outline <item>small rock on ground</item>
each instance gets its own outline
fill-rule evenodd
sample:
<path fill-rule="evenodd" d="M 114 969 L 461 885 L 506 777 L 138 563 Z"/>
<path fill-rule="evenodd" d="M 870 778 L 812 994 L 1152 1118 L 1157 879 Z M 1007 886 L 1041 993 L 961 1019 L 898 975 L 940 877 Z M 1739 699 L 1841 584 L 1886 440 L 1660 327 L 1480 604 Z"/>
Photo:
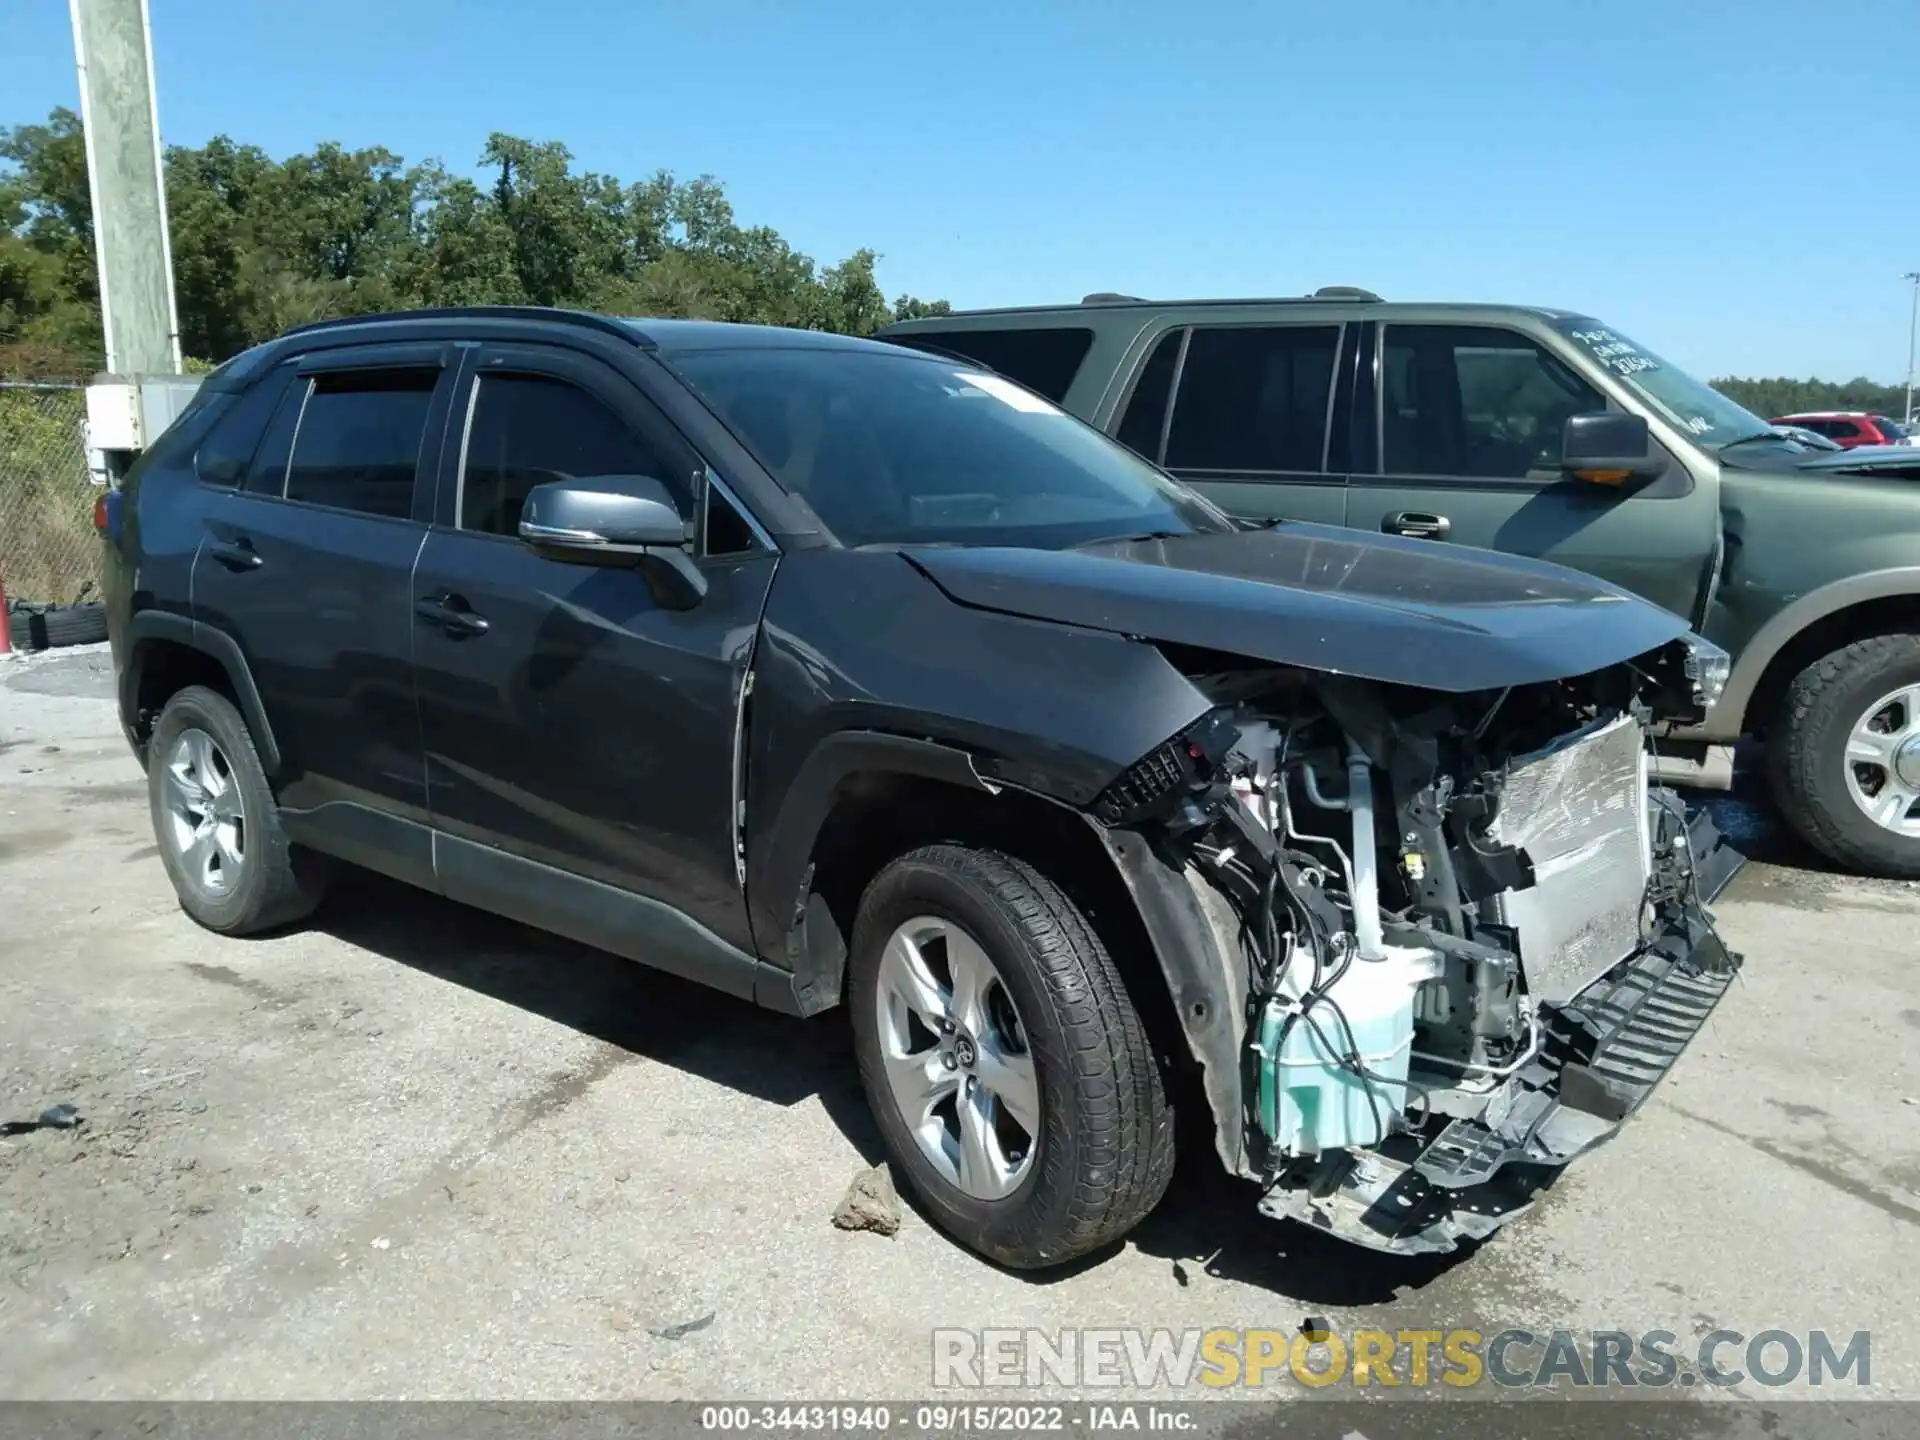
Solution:
<path fill-rule="evenodd" d="M 900 1203 L 887 1165 L 883 1163 L 856 1175 L 832 1217 L 834 1226 L 848 1231 L 869 1230 L 888 1237 L 898 1233 L 901 1221 Z"/>

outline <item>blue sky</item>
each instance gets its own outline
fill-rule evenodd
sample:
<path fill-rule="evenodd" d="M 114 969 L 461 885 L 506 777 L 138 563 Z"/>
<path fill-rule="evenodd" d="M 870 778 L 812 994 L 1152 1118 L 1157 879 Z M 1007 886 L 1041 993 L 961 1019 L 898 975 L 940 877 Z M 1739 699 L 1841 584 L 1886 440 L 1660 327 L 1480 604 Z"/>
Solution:
<path fill-rule="evenodd" d="M 970 4 L 602 0 L 332 0 L 320 7 L 205 0 L 151 0 L 162 129 L 167 141 L 196 144 L 221 131 L 284 156 L 330 138 L 469 168 L 492 129 L 567 143 L 581 166 L 636 180 L 658 168 L 720 178 L 744 221 L 770 224 L 824 263 L 866 244 L 880 251 L 883 286 L 969 305 L 1063 301 L 1100 288 L 1161 296 L 1299 293 L 1326 283 L 1364 284 L 1392 298 L 1513 300 L 1584 308 L 1701 373 L 1903 377 L 1907 358 L 1907 270 L 1920 268 L 1920 6 L 1913 0 L 1609 0 L 1275 0 L 1262 4 L 970 0 Z M 57 0 L 7 0 L 5 124 L 77 103 L 67 6 Z"/>

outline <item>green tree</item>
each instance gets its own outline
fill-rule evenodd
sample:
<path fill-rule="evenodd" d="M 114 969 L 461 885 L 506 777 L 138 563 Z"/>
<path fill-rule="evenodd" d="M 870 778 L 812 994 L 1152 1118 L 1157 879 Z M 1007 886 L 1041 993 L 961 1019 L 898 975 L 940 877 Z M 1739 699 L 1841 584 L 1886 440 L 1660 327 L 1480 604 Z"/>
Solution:
<path fill-rule="evenodd" d="M 1905 387 L 1879 384 L 1861 376 L 1847 382 L 1785 378 L 1750 379 L 1729 377 L 1712 381 L 1714 387 L 1744 407 L 1765 418 L 1812 411 L 1832 410 L 1877 412 L 1898 419 L 1904 414 Z"/>
<path fill-rule="evenodd" d="M 0 274 L 0 343 L 23 345 L 36 352 L 65 352 L 74 356 L 74 368 L 97 368 L 102 356 L 97 279 L 92 250 L 92 216 L 83 137 L 78 116 L 69 109 L 55 109 L 45 125 L 23 125 L 0 131 Z"/>
<path fill-rule="evenodd" d="M 222 135 L 199 147 L 169 147 L 165 156 L 170 228 L 183 348 L 189 355 L 217 361 L 303 321 L 410 306 L 496 303 L 574 306 L 625 314 L 687 316 L 868 333 L 897 316 L 946 312 L 945 303 L 903 297 L 889 307 L 875 275 L 879 256 L 867 248 L 826 267 L 793 248 L 773 227 L 741 224 L 720 182 L 706 175 L 682 182 L 665 169 L 634 183 L 576 168 L 565 145 L 496 133 L 486 139 L 475 177 L 453 174 L 436 160 L 412 164 L 383 146 L 352 150 L 330 142 L 282 160 Z M 14 369 L 48 367 L 56 355 L 69 374 L 98 364 L 101 344 L 83 134 L 75 114 L 59 109 L 45 123 L 0 130 L 0 340 Z"/>

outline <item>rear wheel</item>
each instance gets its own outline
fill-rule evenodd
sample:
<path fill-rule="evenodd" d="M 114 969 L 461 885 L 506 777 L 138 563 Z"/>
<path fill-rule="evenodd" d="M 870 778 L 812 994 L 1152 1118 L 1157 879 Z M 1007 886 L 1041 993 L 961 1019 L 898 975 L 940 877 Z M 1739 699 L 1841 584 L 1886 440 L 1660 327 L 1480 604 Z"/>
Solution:
<path fill-rule="evenodd" d="M 226 935 L 246 935 L 304 918 L 319 901 L 324 881 L 321 858 L 293 848 L 281 827 L 278 810 L 245 723 L 230 701 L 212 689 L 193 685 L 170 698 L 153 729 L 148 752 L 150 812 L 162 860 L 183 909 L 201 925 Z"/>
<path fill-rule="evenodd" d="M 876 877 L 860 903 L 850 962 L 849 1000 L 862 1081 L 896 1167 L 942 1227 L 966 1245 L 1006 1265 L 1032 1269 L 1069 1260 L 1124 1235 L 1152 1209 L 1166 1189 L 1174 1158 L 1174 1120 L 1141 1021 L 1100 938 L 1068 896 L 1031 866 L 1003 854 L 942 844 L 917 850 L 893 862 Z"/>
<path fill-rule="evenodd" d="M 1775 792 L 1784 813 L 1808 841 L 1838 862 L 1860 872 L 1898 878 L 1920 878 L 1920 636 L 1890 635 L 1859 640 L 1812 663 L 1793 680 L 1769 744 Z"/>

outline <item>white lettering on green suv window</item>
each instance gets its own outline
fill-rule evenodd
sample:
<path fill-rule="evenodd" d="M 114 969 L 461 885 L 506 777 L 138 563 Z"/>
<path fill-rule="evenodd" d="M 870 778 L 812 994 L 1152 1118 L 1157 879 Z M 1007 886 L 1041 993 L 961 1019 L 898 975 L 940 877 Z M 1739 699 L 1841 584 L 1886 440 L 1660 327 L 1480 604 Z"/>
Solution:
<path fill-rule="evenodd" d="M 1720 393 L 1612 329 L 1586 317 L 1561 317 L 1553 322 L 1557 329 L 1674 425 L 1703 445 L 1713 449 L 1734 441 L 1770 432 L 1767 423 Z"/>

